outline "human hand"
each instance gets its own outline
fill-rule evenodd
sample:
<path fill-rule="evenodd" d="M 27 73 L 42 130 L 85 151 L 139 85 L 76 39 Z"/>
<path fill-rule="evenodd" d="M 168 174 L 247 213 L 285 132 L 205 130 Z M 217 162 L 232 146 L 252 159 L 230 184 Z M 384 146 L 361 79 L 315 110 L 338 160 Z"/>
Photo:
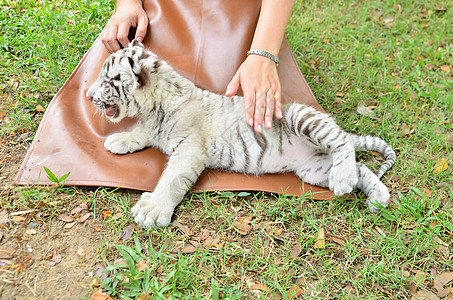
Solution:
<path fill-rule="evenodd" d="M 281 88 L 276 66 L 275 62 L 268 58 L 256 55 L 250 55 L 241 65 L 231 81 L 228 85 L 225 95 L 229 97 L 235 95 L 241 86 L 244 95 L 245 109 L 245 115 L 246 121 L 249 126 L 254 126 L 254 130 L 260 134 L 263 130 L 263 122 L 265 128 L 270 129 L 272 126 L 272 121 L 274 113 L 278 119 L 282 119 L 281 102 Z"/>
<path fill-rule="evenodd" d="M 148 26 L 148 17 L 142 6 L 141 1 L 129 1 L 120 3 L 118 1 L 116 10 L 108 22 L 102 35 L 101 40 L 110 54 L 121 49 L 121 47 L 126 47 L 129 43 L 128 35 L 131 27 L 136 27 L 135 39 L 142 42 L 146 34 Z"/>

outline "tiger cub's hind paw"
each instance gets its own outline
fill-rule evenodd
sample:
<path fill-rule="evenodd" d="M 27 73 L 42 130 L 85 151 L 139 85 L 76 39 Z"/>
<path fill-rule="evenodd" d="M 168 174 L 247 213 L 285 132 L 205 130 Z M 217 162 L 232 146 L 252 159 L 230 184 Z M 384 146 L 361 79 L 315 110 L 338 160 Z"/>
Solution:
<path fill-rule="evenodd" d="M 390 198 L 390 194 L 386 186 L 382 184 L 383 185 L 375 188 L 367 195 L 368 197 L 366 204 L 371 212 L 375 213 L 380 212 L 381 208 L 386 207 L 389 203 Z"/>
<path fill-rule="evenodd" d="M 329 177 L 329 189 L 333 191 L 335 195 L 340 196 L 351 192 L 356 186 L 358 181 L 357 170 L 355 163 L 356 162 L 350 163 L 345 162 L 338 165 L 339 166 L 332 167 Z"/>

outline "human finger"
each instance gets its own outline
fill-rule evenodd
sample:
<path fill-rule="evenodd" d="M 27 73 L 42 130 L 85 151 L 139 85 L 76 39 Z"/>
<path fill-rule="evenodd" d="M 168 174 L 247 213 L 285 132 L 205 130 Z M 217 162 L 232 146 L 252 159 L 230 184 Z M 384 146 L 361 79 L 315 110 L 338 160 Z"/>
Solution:
<path fill-rule="evenodd" d="M 275 108 L 275 115 L 277 119 L 282 119 L 282 115 L 281 100 L 281 93 L 279 89 L 275 94 L 275 100 L 274 104 Z"/>
<path fill-rule="evenodd" d="M 240 79 L 239 72 L 237 72 L 227 86 L 226 93 L 225 91 L 225 96 L 230 97 L 236 94 L 239 88 L 240 84 Z"/>
<path fill-rule="evenodd" d="M 261 133 L 262 133 L 262 128 L 264 120 L 264 116 L 266 111 L 266 104 L 267 92 L 260 92 L 256 93 L 255 105 L 254 116 L 254 128 L 256 132 Z"/>
<path fill-rule="evenodd" d="M 116 38 L 117 38 L 117 25 L 113 24 L 111 23 L 113 22 L 109 22 L 107 25 L 101 38 L 101 40 L 109 53 L 111 53 L 115 52 L 120 49 L 120 47 Z"/>
<path fill-rule="evenodd" d="M 272 92 L 270 89 L 267 93 L 266 98 L 266 105 L 264 117 L 264 124 L 266 129 L 270 129 L 272 126 L 272 122 L 274 110 L 275 100 L 276 102 L 275 92 Z"/>
<path fill-rule="evenodd" d="M 253 126 L 254 122 L 255 104 L 256 97 L 255 92 L 253 89 L 243 87 L 244 98 L 245 112 L 246 121 L 249 126 Z"/>
<path fill-rule="evenodd" d="M 138 21 L 136 33 L 134 38 L 141 42 L 142 42 L 147 32 L 148 28 L 148 17 L 145 15 L 138 17 Z"/>
<path fill-rule="evenodd" d="M 117 39 L 122 46 L 123 48 L 127 47 L 130 42 L 128 36 L 131 25 L 127 23 L 125 24 L 121 23 L 118 28 Z"/>

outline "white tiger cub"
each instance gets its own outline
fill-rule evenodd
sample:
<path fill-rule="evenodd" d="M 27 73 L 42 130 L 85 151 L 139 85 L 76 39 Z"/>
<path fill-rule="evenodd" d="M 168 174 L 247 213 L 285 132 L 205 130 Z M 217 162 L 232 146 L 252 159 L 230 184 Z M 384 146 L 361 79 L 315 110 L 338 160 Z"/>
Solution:
<path fill-rule="evenodd" d="M 275 120 L 272 128 L 258 134 L 245 123 L 243 98 L 239 96 L 227 97 L 198 88 L 191 82 L 183 77 L 139 42 L 133 41 L 128 47 L 110 55 L 103 65 L 98 78 L 87 91 L 87 96 L 105 115 L 111 122 L 118 122 L 126 117 L 138 118 L 138 126 L 130 132 L 115 133 L 107 138 L 104 145 L 112 153 L 123 154 L 140 150 L 146 147 L 156 147 L 169 156 L 169 161 L 153 193 L 145 192 L 132 210 L 132 214 L 139 225 L 146 227 L 169 225 L 175 208 L 205 168 L 212 168 L 257 175 L 265 173 L 294 172 L 299 178 L 308 183 L 331 189 L 335 195 L 342 195 L 356 188 L 362 190 L 368 198 L 366 203 L 372 212 L 377 212 L 380 206 L 387 206 L 390 196 L 387 188 L 379 179 L 395 162 L 396 154 L 384 141 L 376 137 L 351 135 L 345 132 L 327 115 L 302 104 L 283 104 L 283 119 Z M 387 159 L 375 174 L 364 165 L 355 161 L 355 149 L 378 151 Z"/>

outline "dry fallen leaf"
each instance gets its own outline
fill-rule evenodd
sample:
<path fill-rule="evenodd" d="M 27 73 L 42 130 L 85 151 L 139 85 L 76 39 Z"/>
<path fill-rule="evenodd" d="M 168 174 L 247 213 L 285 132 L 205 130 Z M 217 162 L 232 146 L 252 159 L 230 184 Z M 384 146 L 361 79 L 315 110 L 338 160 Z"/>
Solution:
<path fill-rule="evenodd" d="M 247 234 L 251 231 L 252 227 L 250 223 L 252 218 L 251 216 L 247 216 L 245 217 L 236 217 L 236 218 L 233 224 L 236 231 L 242 235 L 246 235 Z"/>
<path fill-rule="evenodd" d="M 107 294 L 102 291 L 102 289 L 98 289 L 96 292 L 91 295 L 91 299 L 94 300 L 111 300 L 112 298 Z"/>
<path fill-rule="evenodd" d="M 198 247 L 195 246 L 191 244 L 185 244 L 183 250 L 182 248 L 182 252 L 187 254 L 189 253 L 193 253 L 197 251 Z"/>
<path fill-rule="evenodd" d="M 78 213 L 82 211 L 83 209 L 79 206 L 77 207 L 72 210 L 71 209 L 70 215 L 73 215 Z"/>
<path fill-rule="evenodd" d="M 453 272 L 445 272 L 447 273 L 438 274 L 440 275 L 434 277 L 434 288 L 438 291 L 437 296 L 442 298 L 443 297 L 447 296 L 448 290 L 444 288 L 444 286 L 453 280 Z"/>
<path fill-rule="evenodd" d="M 210 249 L 212 247 L 219 248 L 220 239 L 219 237 L 211 238 L 213 237 L 209 237 L 203 242 L 203 246 L 208 249 Z"/>
<path fill-rule="evenodd" d="M 149 265 L 146 260 L 143 259 L 137 262 L 137 268 L 140 272 L 144 272 L 147 267 L 149 270 Z"/>
<path fill-rule="evenodd" d="M 429 198 L 431 198 L 432 194 L 432 191 L 430 189 L 426 188 L 422 188 L 421 191 L 423 194 Z"/>
<path fill-rule="evenodd" d="M 283 230 L 283 228 L 279 226 L 275 226 L 277 227 L 271 228 L 273 229 L 273 233 L 278 236 L 282 234 Z"/>
<path fill-rule="evenodd" d="M 270 291 L 271 289 L 267 286 L 261 283 L 256 283 L 258 284 L 254 284 L 248 288 L 251 290 L 255 290 L 266 291 Z"/>
<path fill-rule="evenodd" d="M 379 152 L 375 151 L 369 151 L 367 152 L 375 156 L 381 156 L 381 154 Z"/>
<path fill-rule="evenodd" d="M 109 218 L 112 213 L 113 212 L 109 211 L 104 210 L 103 212 L 102 210 L 102 217 L 105 219 Z"/>
<path fill-rule="evenodd" d="M 421 290 L 416 293 L 416 294 L 411 297 L 411 300 L 437 300 L 440 298 L 433 293 L 429 291 L 423 290 Z"/>
<path fill-rule="evenodd" d="M 76 224 L 78 223 L 76 222 L 70 222 L 72 223 L 68 223 L 64 225 L 65 230 L 66 229 L 70 229 Z"/>
<path fill-rule="evenodd" d="M 412 133 L 413 131 L 412 129 L 411 131 L 410 125 L 403 123 L 401 126 L 403 134 L 406 136 Z"/>
<path fill-rule="evenodd" d="M 192 234 L 192 232 L 190 228 L 186 226 L 181 224 L 177 221 L 176 221 L 172 223 L 180 229 L 178 230 L 180 230 L 185 234 L 189 236 L 193 235 Z"/>
<path fill-rule="evenodd" d="M 199 247 L 195 246 L 189 242 L 184 244 L 182 241 L 177 241 L 174 248 L 170 251 L 173 253 L 181 253 L 190 254 L 195 252 L 199 249 L 197 248 Z"/>
<path fill-rule="evenodd" d="M 313 247 L 316 249 L 324 249 L 325 247 L 325 231 L 323 227 L 322 226 L 319 230 L 318 235 L 316 239 L 315 243 Z"/>
<path fill-rule="evenodd" d="M 423 271 L 419 270 L 418 270 L 414 276 L 415 281 L 422 283 L 424 283 L 426 279 L 427 276 L 426 275 Z"/>
<path fill-rule="evenodd" d="M 389 299 L 395 299 L 395 298 L 392 294 L 392 293 L 388 291 L 376 283 L 373 285 L 383 293 L 386 294 Z"/>
<path fill-rule="evenodd" d="M 91 215 L 91 213 L 88 213 L 83 216 L 76 219 L 78 221 L 76 222 L 82 223 L 86 221 Z"/>
<path fill-rule="evenodd" d="M 132 231 L 129 227 L 129 226 L 127 227 L 119 233 L 118 238 L 120 240 L 121 240 L 125 241 L 130 239 L 132 235 Z"/>
<path fill-rule="evenodd" d="M 14 222 L 23 222 L 26 218 L 22 216 L 13 216 L 12 219 Z"/>
<path fill-rule="evenodd" d="M 97 278 L 93 278 L 94 279 L 90 282 L 90 286 L 93 288 L 98 287 L 101 285 L 99 281 L 98 282 Z"/>
<path fill-rule="evenodd" d="M 333 236 L 330 237 L 332 241 L 336 243 L 341 245 L 345 245 L 346 241 L 344 239 Z"/>
<path fill-rule="evenodd" d="M 99 276 L 99 279 L 104 280 L 109 274 L 109 272 L 105 272 L 105 267 L 102 265 L 101 264 L 97 264 L 96 266 L 95 264 L 95 273 L 98 278 Z M 126 265 L 126 262 L 117 262 L 117 260 L 115 260 L 114 264 L 118 264 L 122 263 L 122 264 Z"/>
<path fill-rule="evenodd" d="M 58 219 L 64 222 L 69 223 L 74 221 L 74 218 L 65 214 L 60 214 L 58 217 Z"/>
<path fill-rule="evenodd" d="M 199 238 L 201 241 L 206 240 L 210 235 L 209 230 L 205 229 L 202 233 Z"/>
<path fill-rule="evenodd" d="M 3 248 L 5 249 L 0 249 L 0 259 L 9 259 L 13 257 L 14 251 L 13 249 Z"/>
<path fill-rule="evenodd" d="M 292 259 L 290 260 L 297 258 L 301 252 L 302 251 L 302 247 L 300 243 L 298 242 L 296 242 L 291 250 L 290 254 L 289 259 Z"/>
<path fill-rule="evenodd" d="M 446 159 L 445 158 L 441 158 L 435 165 L 434 168 L 434 172 L 439 173 L 444 171 L 448 169 L 448 164 Z"/>
<path fill-rule="evenodd" d="M 44 112 L 45 110 L 45 108 L 43 106 L 39 105 L 37 105 L 35 109 L 36 109 L 36 111 L 40 112 Z"/>
<path fill-rule="evenodd" d="M 451 70 L 449 66 L 447 65 L 442 65 L 440 68 L 443 72 L 450 73 Z"/>
<path fill-rule="evenodd" d="M 404 269 L 401 273 L 400 271 L 395 272 L 396 275 L 400 277 L 403 277 L 408 278 L 412 275 L 409 274 L 411 273 L 405 270 Z"/>
<path fill-rule="evenodd" d="M 293 287 L 288 290 L 287 294 L 288 298 L 293 299 L 294 299 L 302 295 L 303 291 L 302 290 L 299 286 L 295 285 Z"/>
<path fill-rule="evenodd" d="M 55 254 L 57 253 L 55 251 L 52 256 L 52 259 L 47 263 L 51 266 L 54 266 L 59 263 L 61 262 L 62 258 L 63 257 L 59 254 Z"/>

